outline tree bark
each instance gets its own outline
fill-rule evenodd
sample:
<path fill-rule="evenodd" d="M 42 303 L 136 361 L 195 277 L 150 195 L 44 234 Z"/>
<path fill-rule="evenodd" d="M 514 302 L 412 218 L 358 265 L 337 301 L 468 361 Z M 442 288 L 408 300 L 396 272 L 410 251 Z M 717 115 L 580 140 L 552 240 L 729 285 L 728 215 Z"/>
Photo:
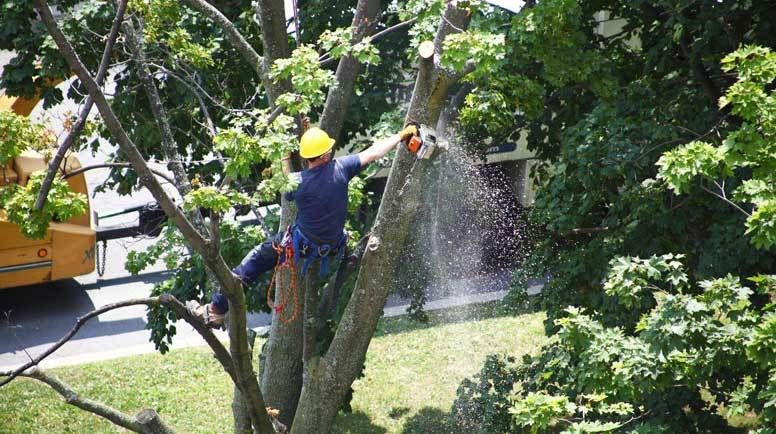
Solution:
<path fill-rule="evenodd" d="M 426 170 L 427 160 L 418 160 L 401 146 L 394 159 L 385 190 L 361 265 L 354 290 L 330 347 L 324 357 L 312 359 L 305 367 L 304 381 L 300 403 L 291 433 L 329 432 L 335 415 L 350 386 L 361 370 L 369 344 L 393 283 L 395 266 L 400 248 L 405 245 L 407 230 L 420 204 L 421 184 L 413 172 Z M 438 58 L 444 40 L 448 35 L 467 28 L 470 17 L 468 11 L 458 8 L 452 3 L 447 3 L 434 43 L 434 54 L 421 60 L 407 119 L 429 125 L 436 125 L 451 82 L 450 75 L 438 66 Z"/>
<path fill-rule="evenodd" d="M 135 418 L 141 426 L 143 434 L 174 434 L 174 432 L 161 418 L 155 410 L 151 409 L 146 409 L 139 412 L 135 417 Z"/>
<path fill-rule="evenodd" d="M 302 320 L 297 320 L 285 325 L 279 318 L 279 312 L 273 310 L 269 338 L 262 349 L 261 384 L 262 392 L 267 398 L 267 405 L 279 411 L 278 419 L 286 426 L 290 426 L 293 421 L 297 406 L 302 385 Z M 281 202 L 282 209 L 280 227 L 281 232 L 296 219 L 296 210 L 295 204 L 283 198 Z M 290 275 L 284 272 L 277 276 L 274 290 L 275 304 L 281 303 L 282 291 L 289 291 Z M 303 303 L 301 297 L 298 302 Z"/>
<path fill-rule="evenodd" d="M 264 75 L 268 77 L 270 69 L 275 60 L 290 57 L 291 53 L 288 42 L 288 36 L 286 31 L 284 2 L 281 0 L 258 0 L 255 4 L 256 12 L 261 24 L 263 51 L 263 69 Z M 270 107 L 274 108 L 277 97 L 290 90 L 290 83 L 286 81 L 276 82 L 267 79 L 267 94 Z"/>
<path fill-rule="evenodd" d="M 250 434 L 253 432 L 248 410 L 243 400 L 243 395 L 239 388 L 236 384 L 233 389 L 234 398 L 232 403 L 233 421 L 233 432 L 236 434 Z M 252 358 L 253 351 L 256 337 L 256 333 L 252 330 L 248 334 L 248 343 Z"/>

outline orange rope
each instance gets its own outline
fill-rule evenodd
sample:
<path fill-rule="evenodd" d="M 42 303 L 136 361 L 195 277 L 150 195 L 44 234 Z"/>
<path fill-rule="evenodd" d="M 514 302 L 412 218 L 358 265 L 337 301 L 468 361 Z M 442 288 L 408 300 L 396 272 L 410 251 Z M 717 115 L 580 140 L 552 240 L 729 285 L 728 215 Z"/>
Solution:
<path fill-rule="evenodd" d="M 278 245 L 273 242 L 273 248 L 279 256 L 271 278 L 267 292 L 267 305 L 278 313 L 278 317 L 283 324 L 288 324 L 296 320 L 298 316 L 300 308 L 298 300 L 297 275 L 294 255 L 293 242 L 288 242 L 286 246 Z M 278 270 L 288 269 L 291 281 L 289 286 L 288 291 L 281 291 L 280 298 L 280 303 L 276 304 L 272 300 L 273 288 Z M 293 310 L 289 317 L 284 317 L 283 313 L 289 302 L 293 302 Z M 285 261 L 281 263 L 283 256 Z"/>

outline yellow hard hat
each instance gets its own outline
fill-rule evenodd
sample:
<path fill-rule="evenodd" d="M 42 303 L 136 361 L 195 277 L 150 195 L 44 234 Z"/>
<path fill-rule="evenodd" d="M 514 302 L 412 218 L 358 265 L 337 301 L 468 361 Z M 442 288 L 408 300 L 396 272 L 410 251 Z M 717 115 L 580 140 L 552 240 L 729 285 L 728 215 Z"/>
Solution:
<path fill-rule="evenodd" d="M 321 129 L 316 127 L 311 127 L 302 136 L 300 140 L 300 156 L 307 159 L 317 157 L 331 150 L 335 142 L 326 132 Z"/>

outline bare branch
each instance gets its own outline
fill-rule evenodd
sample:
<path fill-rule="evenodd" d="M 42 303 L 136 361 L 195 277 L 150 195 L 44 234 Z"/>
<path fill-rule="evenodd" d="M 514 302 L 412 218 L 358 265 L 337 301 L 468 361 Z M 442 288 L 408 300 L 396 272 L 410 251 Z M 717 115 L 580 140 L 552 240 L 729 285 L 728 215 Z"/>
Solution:
<path fill-rule="evenodd" d="M 135 432 L 142 433 L 143 429 L 142 425 L 133 417 L 120 411 L 106 405 L 87 398 L 80 397 L 72 388 L 55 377 L 36 368 L 27 373 L 21 374 L 21 376 L 28 377 L 37 380 L 46 384 L 64 398 L 65 402 L 83 410 L 101 417 L 119 426 Z"/>
<path fill-rule="evenodd" d="M 8 373 L 0 373 L 8 378 L 0 381 L 0 387 L 8 383 L 20 374 L 31 367 L 36 366 L 43 360 L 71 339 L 77 332 L 88 320 L 106 312 L 123 307 L 143 304 L 144 305 L 151 305 L 159 303 L 157 298 L 142 298 L 138 299 L 131 299 L 120 302 L 109 304 L 90 312 L 78 318 L 74 326 L 61 339 L 35 358 L 16 369 Z"/>
<path fill-rule="evenodd" d="M 582 227 L 578 228 L 571 229 L 569 233 L 574 235 L 583 234 L 591 234 L 609 231 L 609 227 Z"/>
<path fill-rule="evenodd" d="M 62 338 L 39 355 L 23 365 L 11 371 L 0 372 L 0 376 L 8 377 L 0 382 L 0 387 L 10 382 L 30 368 L 38 365 L 46 358 L 75 336 L 79 329 L 89 320 L 109 311 L 124 307 L 138 305 L 154 306 L 163 305 L 171 309 L 177 316 L 191 325 L 203 338 L 213 351 L 216 358 L 235 383 L 238 383 L 233 364 L 230 355 L 215 335 L 199 318 L 194 315 L 178 300 L 173 296 L 166 293 L 158 297 L 140 298 L 131 299 L 106 305 L 98 309 L 93 310 L 78 318 L 74 326 Z"/>
<path fill-rule="evenodd" d="M 136 170 L 142 183 L 149 189 L 162 208 L 196 250 L 202 250 L 206 242 L 203 238 L 173 202 L 153 175 L 143 157 L 122 126 L 109 104 L 103 92 L 88 72 L 75 51 L 58 26 L 45 0 L 35 0 L 35 7 L 53 39 L 70 67 L 87 89 L 98 109 L 104 121 L 106 126 L 128 160 Z"/>
<path fill-rule="evenodd" d="M 417 18 L 414 18 L 404 21 L 382 30 L 368 37 L 373 42 L 380 39 L 393 32 L 400 30 L 413 24 L 417 21 Z M 325 66 L 333 62 L 334 58 L 330 57 L 330 51 L 322 54 L 319 58 L 320 66 Z"/>
<path fill-rule="evenodd" d="M 49 164 L 49 167 L 35 202 L 35 209 L 42 210 L 55 176 L 65 155 L 76 139 L 81 133 L 91 110 L 93 105 L 93 99 L 88 95 L 77 119 L 66 137 L 59 147 L 55 155 Z M 117 2 L 117 11 L 109 34 L 106 43 L 96 76 L 96 83 L 101 86 L 107 73 L 108 66 L 121 23 L 123 21 L 127 3 L 127 0 L 121 0 Z"/>
<path fill-rule="evenodd" d="M 180 158 L 177 148 L 177 144 L 172 133 L 168 116 L 161 99 L 161 96 L 148 66 L 142 34 L 142 27 L 137 31 L 130 20 L 124 24 L 124 29 L 127 36 L 127 43 L 133 55 L 138 75 L 147 95 L 153 116 L 161 137 L 162 150 L 168 162 L 168 166 L 176 181 L 175 186 L 183 197 L 191 190 L 191 185 Z M 201 216 L 197 211 L 189 213 L 189 217 L 200 231 L 204 232 L 205 228 L 201 220 Z"/>
<path fill-rule="evenodd" d="M 720 199 L 742 213 L 747 217 L 749 217 L 752 215 L 737 204 L 728 199 L 723 188 L 715 182 L 716 186 L 722 190 L 722 194 L 713 191 L 702 185 L 699 187 L 704 191 Z"/>
<path fill-rule="evenodd" d="M 204 118 L 206 123 L 205 126 L 212 139 L 216 134 L 215 125 L 210 115 L 209 110 L 203 96 L 208 98 L 212 102 L 222 107 L 224 107 L 219 103 L 195 82 L 194 85 L 187 80 L 174 73 L 168 69 L 156 64 L 148 63 L 160 70 L 159 73 L 173 78 L 191 91 L 197 99 Z"/>
<path fill-rule="evenodd" d="M 31 378 L 46 384 L 63 397 L 66 403 L 103 418 L 117 425 L 132 431 L 143 434 L 173 434 L 174 432 L 161 418 L 155 410 L 146 408 L 133 417 L 102 403 L 87 398 L 83 398 L 68 385 L 54 376 L 36 368 L 29 372 L 21 374 L 21 376 Z"/>
<path fill-rule="evenodd" d="M 417 21 L 417 17 L 399 23 L 387 28 L 380 31 L 370 36 L 371 41 L 378 40 L 395 31 L 400 30 L 413 24 Z"/>
<path fill-rule="evenodd" d="M 68 172 L 62 177 L 66 179 L 84 172 L 95 169 L 102 168 L 132 168 L 132 165 L 129 163 L 101 163 L 103 164 L 98 164 L 82 167 L 73 171 Z M 153 174 L 162 178 L 174 186 L 174 180 L 164 173 L 151 168 L 149 169 Z"/>

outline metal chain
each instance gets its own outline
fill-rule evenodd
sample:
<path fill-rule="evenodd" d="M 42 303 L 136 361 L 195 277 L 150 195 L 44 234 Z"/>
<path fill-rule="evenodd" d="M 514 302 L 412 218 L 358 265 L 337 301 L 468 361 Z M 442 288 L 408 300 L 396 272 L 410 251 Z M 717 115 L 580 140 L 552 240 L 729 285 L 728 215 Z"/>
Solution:
<path fill-rule="evenodd" d="M 100 256 L 100 250 L 99 243 L 97 244 L 95 249 L 96 253 L 96 266 L 98 274 L 101 278 L 104 275 L 106 263 L 107 249 L 107 240 L 102 240 L 102 256 Z"/>

